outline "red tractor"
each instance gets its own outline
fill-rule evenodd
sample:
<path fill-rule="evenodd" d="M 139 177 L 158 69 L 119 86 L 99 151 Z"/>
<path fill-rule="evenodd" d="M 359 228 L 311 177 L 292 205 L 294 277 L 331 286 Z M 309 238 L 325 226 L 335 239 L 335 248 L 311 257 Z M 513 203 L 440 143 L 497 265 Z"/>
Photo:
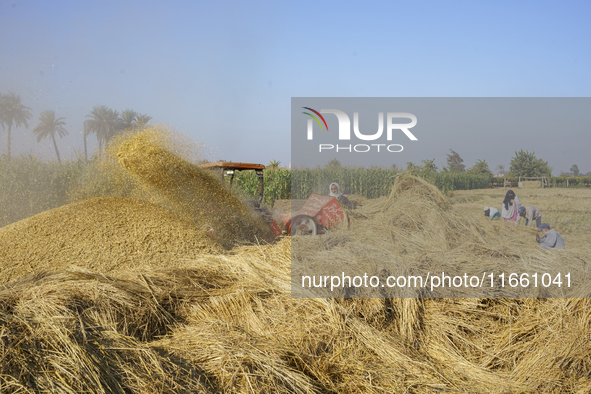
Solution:
<path fill-rule="evenodd" d="M 263 173 L 265 166 L 261 164 L 230 162 L 218 162 L 201 165 L 202 168 L 218 171 L 222 180 L 226 177 L 230 177 L 230 188 L 232 185 L 236 171 L 254 170 L 258 176 L 259 184 L 257 189 L 258 199 L 244 201 L 257 215 L 264 218 L 276 236 L 287 235 L 292 236 L 325 234 L 326 229 L 335 226 L 340 222 L 349 219 L 345 212 L 335 197 L 317 194 L 313 193 L 293 217 L 291 213 L 292 202 L 288 200 L 281 200 L 287 208 L 274 214 L 262 206 L 264 194 L 264 178 Z"/>

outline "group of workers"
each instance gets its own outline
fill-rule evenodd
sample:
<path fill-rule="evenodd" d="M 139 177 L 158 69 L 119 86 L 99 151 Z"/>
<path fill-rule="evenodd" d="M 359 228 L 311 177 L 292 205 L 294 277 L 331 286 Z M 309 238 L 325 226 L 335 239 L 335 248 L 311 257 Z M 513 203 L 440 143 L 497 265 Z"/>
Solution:
<path fill-rule="evenodd" d="M 525 219 L 525 226 L 530 228 L 535 220 L 537 230 L 536 239 L 542 249 L 565 249 L 565 244 L 563 238 L 553 229 L 546 223 L 542 223 L 542 213 L 537 207 L 533 206 L 523 207 L 519 198 L 512 190 L 506 192 L 501 211 L 493 207 L 484 207 L 484 215 L 492 220 L 495 218 L 503 219 L 507 222 L 514 221 L 516 228 L 520 224 L 522 219 Z M 335 197 L 341 205 L 351 210 L 352 205 L 348 198 L 344 196 L 340 189 L 340 186 L 336 183 L 331 183 L 329 187 L 329 195 Z"/>
<path fill-rule="evenodd" d="M 484 215 L 493 219 L 497 217 L 502 218 L 507 222 L 511 221 L 515 222 L 515 226 L 519 226 L 522 218 L 526 218 L 525 227 L 531 227 L 535 219 L 537 229 L 536 240 L 542 249 L 565 249 L 565 244 L 563 238 L 553 229 L 546 223 L 542 223 L 542 214 L 540 210 L 534 206 L 523 207 L 519 199 L 511 189 L 506 194 L 503 203 L 502 210 L 500 211 L 492 207 L 484 207 Z"/>

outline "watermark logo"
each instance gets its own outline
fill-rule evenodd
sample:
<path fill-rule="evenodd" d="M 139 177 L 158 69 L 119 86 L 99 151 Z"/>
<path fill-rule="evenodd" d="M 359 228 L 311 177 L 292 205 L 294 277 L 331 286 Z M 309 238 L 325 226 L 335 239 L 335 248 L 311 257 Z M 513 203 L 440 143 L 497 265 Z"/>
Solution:
<path fill-rule="evenodd" d="M 302 112 L 312 118 L 307 120 L 307 140 L 313 140 L 313 120 L 316 120 L 322 131 L 323 126 L 319 119 L 321 119 L 328 132 L 328 126 L 326 121 L 322 114 L 333 114 L 337 117 L 338 123 L 338 139 L 341 141 L 351 140 L 351 124 L 349 116 L 343 111 L 335 109 L 323 109 L 317 111 L 309 107 L 301 107 L 311 112 Z M 412 132 L 408 130 L 417 125 L 417 120 L 416 116 L 410 113 L 400 112 L 388 112 L 386 116 L 386 137 L 387 141 L 392 141 L 393 135 L 395 130 L 400 130 L 412 141 L 418 140 Z M 402 152 L 403 146 L 399 144 L 365 144 L 349 145 L 342 146 L 330 144 L 319 144 L 319 151 L 333 150 L 364 153 L 375 149 L 379 153 L 382 146 L 389 152 Z M 358 112 L 353 112 L 353 132 L 356 138 L 363 141 L 375 141 L 381 138 L 384 133 L 384 112 L 378 112 L 378 131 L 372 134 L 363 134 L 359 128 L 359 116 Z M 410 123 L 395 123 L 394 119 L 410 119 Z"/>
<path fill-rule="evenodd" d="M 328 126 L 325 119 L 324 118 L 319 112 L 311 108 L 307 107 L 301 107 L 303 108 L 313 112 L 321 118 L 323 122 L 326 127 L 327 132 L 328 130 Z M 312 119 L 308 120 L 308 140 L 312 139 Z M 322 130 L 322 125 L 318 119 L 313 115 L 307 112 L 301 112 L 313 118 L 319 125 Z"/>

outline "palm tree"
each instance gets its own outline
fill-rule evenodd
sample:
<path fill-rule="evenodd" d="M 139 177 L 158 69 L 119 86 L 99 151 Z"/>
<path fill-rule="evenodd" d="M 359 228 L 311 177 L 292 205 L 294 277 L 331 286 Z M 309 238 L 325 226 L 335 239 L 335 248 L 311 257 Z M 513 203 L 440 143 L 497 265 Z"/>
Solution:
<path fill-rule="evenodd" d="M 267 166 L 267 169 L 278 169 L 280 164 L 280 161 L 273 159 L 272 161 L 271 159 Z"/>
<path fill-rule="evenodd" d="M 138 115 L 136 112 L 130 109 L 126 109 L 120 114 L 121 125 L 124 130 L 126 130 L 130 128 L 135 124 L 136 118 Z"/>
<path fill-rule="evenodd" d="M 99 143 L 99 156 L 103 148 L 110 140 L 113 137 L 118 133 L 121 128 L 121 124 L 119 118 L 119 113 L 103 105 L 96 105 L 93 109 L 86 117 L 91 118 L 84 122 L 86 134 L 87 135 L 94 132 Z"/>
<path fill-rule="evenodd" d="M 117 111 L 110 110 L 111 116 L 113 120 L 113 127 L 110 128 L 108 133 L 105 136 L 105 146 L 109 143 L 112 138 L 121 133 L 123 129 L 119 112 Z"/>
<path fill-rule="evenodd" d="M 30 108 L 25 106 L 21 103 L 21 96 L 11 92 L 10 92 L 4 95 L 0 95 L 0 119 L 4 127 L 6 125 L 8 129 L 8 145 L 7 143 L 8 161 L 11 157 L 11 130 L 13 125 L 17 127 L 23 125 L 28 129 L 28 124 L 27 120 L 31 118 Z"/>
<path fill-rule="evenodd" d="M 136 117 L 136 123 L 134 123 L 140 127 L 143 127 L 153 118 L 145 114 L 137 114 Z"/>
<path fill-rule="evenodd" d="M 65 123 L 63 117 L 55 119 L 55 112 L 51 110 L 46 111 L 42 112 L 39 118 L 41 123 L 32 131 L 37 135 L 37 142 L 40 142 L 43 138 L 51 137 L 56 153 L 57 159 L 61 164 L 61 161 L 55 138 L 56 132 L 60 138 L 61 138 L 68 134 L 67 130 L 64 127 Z"/>
<path fill-rule="evenodd" d="M 83 131 L 84 149 L 85 159 L 86 163 L 88 161 L 87 144 L 87 138 L 90 134 L 94 133 L 94 129 L 92 127 L 92 121 L 90 120 L 85 120 L 83 124 Z"/>

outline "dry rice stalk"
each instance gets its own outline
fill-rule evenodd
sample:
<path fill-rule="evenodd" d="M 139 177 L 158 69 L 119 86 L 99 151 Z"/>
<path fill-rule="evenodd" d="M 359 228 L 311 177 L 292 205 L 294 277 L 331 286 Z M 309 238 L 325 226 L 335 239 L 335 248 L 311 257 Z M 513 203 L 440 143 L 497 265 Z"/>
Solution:
<path fill-rule="evenodd" d="M 149 252 L 163 248 L 151 235 L 168 225 L 182 226 L 175 215 L 147 204 L 141 208 L 146 217 L 131 214 L 138 203 L 114 199 L 120 208 L 126 207 L 127 216 L 117 211 L 103 223 L 84 224 L 85 204 L 77 206 L 78 218 L 66 209 L 1 229 L 1 240 L 29 240 L 14 255 L 24 272 L 27 261 L 37 262 L 25 279 L 5 260 L 1 268 L 12 276 L 0 290 L 0 391 L 13 393 L 44 392 L 141 393 L 216 392 L 239 393 L 585 393 L 591 386 L 591 365 L 589 361 L 591 325 L 590 285 L 580 287 L 577 298 L 395 298 L 396 294 L 381 294 L 382 298 L 292 298 L 291 259 L 306 260 L 317 269 L 368 267 L 403 274 L 428 267 L 476 272 L 492 269 L 549 269 L 560 265 L 583 278 L 590 261 L 583 248 L 551 254 L 541 251 L 524 238 L 530 234 L 525 230 L 470 218 L 450 206 L 442 195 L 419 179 L 400 178 L 390 196 L 365 203 L 349 229 L 340 228 L 325 235 L 306 239 L 285 239 L 276 244 L 238 247 L 227 253 L 205 254 L 182 245 L 203 240 L 191 225 L 181 232 L 170 263 L 157 265 Z M 126 266 L 91 265 L 81 249 L 74 255 L 61 246 L 59 234 L 69 237 L 96 231 L 94 259 L 104 258 L 118 244 L 98 235 L 125 234 L 123 251 L 129 251 L 129 245 L 145 246 L 145 261 Z M 42 246 L 36 259 L 25 259 L 29 252 L 36 245 Z M 99 211 L 111 216 L 106 199 L 101 202 Z M 382 268 L 384 261 L 397 263 Z M 67 269 L 73 265 L 86 269 Z"/>
<path fill-rule="evenodd" d="M 170 201 L 176 212 L 206 230 L 212 228 L 216 238 L 221 244 L 228 248 L 237 244 L 259 242 L 265 240 L 270 242 L 274 237 L 268 225 L 261 219 L 253 215 L 248 207 L 244 204 L 217 179 L 208 172 L 172 153 L 163 142 L 163 131 L 155 127 L 146 129 L 115 145 L 111 149 L 116 152 L 119 163 L 142 183 L 157 190 Z"/>
<path fill-rule="evenodd" d="M 6 283 L 25 276 L 46 271 L 59 271 L 74 265 L 105 273 L 120 269 L 133 269 L 137 267 L 155 267 L 174 266 L 182 258 L 195 258 L 203 253 L 218 253 L 223 250 L 218 243 L 199 229 L 170 211 L 145 201 L 119 197 L 108 197 L 83 201 L 47 211 L 4 227 L 0 229 L 0 261 L 1 283 Z"/>

